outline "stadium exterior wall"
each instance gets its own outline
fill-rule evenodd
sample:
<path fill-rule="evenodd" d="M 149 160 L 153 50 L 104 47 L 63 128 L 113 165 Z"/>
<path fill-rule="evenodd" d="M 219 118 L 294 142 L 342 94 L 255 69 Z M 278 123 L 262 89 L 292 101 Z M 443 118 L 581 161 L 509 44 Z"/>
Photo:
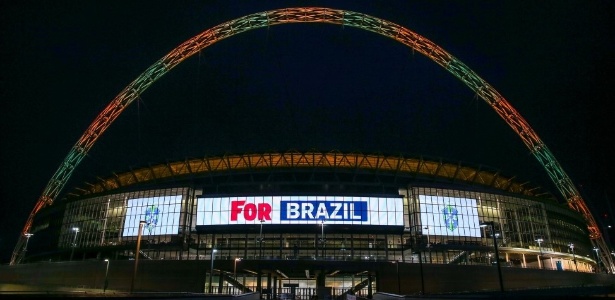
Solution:
<path fill-rule="evenodd" d="M 0 266 L 0 292 L 7 293 L 14 291 L 42 292 L 76 290 L 90 291 L 94 293 L 103 291 L 105 276 L 105 263 L 100 261 L 79 261 L 77 262 L 42 262 L 9 266 Z M 209 261 L 141 261 L 139 267 L 139 272 L 134 285 L 134 292 L 169 292 L 202 293 L 206 282 L 206 274 L 209 268 Z M 425 264 L 423 268 L 424 294 L 461 293 L 471 291 L 494 291 L 499 289 L 496 272 L 493 267 L 479 266 L 460 266 Z M 564 272 L 527 269 L 505 268 L 502 274 L 506 291 L 560 287 L 597 286 L 615 286 L 615 279 L 607 274 L 595 274 L 576 272 Z M 396 273 L 391 271 L 390 263 L 380 262 L 372 269 L 378 276 L 378 292 L 406 295 L 421 294 L 421 270 L 417 264 L 401 263 L 399 267 L 399 282 Z M 124 292 L 129 291 L 133 273 L 134 261 L 114 261 L 109 268 L 107 293 Z M 234 261 L 224 260 L 221 264 L 232 265 Z"/>
<path fill-rule="evenodd" d="M 507 288 L 529 287 L 523 278 L 538 276 L 532 287 L 561 286 L 597 282 L 602 271 L 591 245 L 587 228 L 580 214 L 555 201 L 527 193 L 458 181 L 456 176 L 469 169 L 449 169 L 452 175 L 428 178 L 415 172 L 376 168 L 332 168 L 311 165 L 307 168 L 286 167 L 257 170 L 253 168 L 208 172 L 192 176 L 160 176 L 146 182 L 137 182 L 142 173 L 134 172 L 135 184 L 126 185 L 118 179 L 116 188 L 100 189 L 113 181 L 108 180 L 93 193 L 70 197 L 43 210 L 36 216 L 25 262 L 10 271 L 16 283 L 25 278 L 40 280 L 41 285 L 99 286 L 99 268 L 107 258 L 111 266 L 110 277 L 114 278 L 109 288 L 123 289 L 138 252 L 140 285 L 142 290 L 239 293 L 249 291 L 288 291 L 284 284 L 297 284 L 304 296 L 326 287 L 333 289 L 336 295 L 351 292 L 357 295 L 379 291 L 413 293 L 422 289 L 446 292 L 497 289 L 493 282 L 496 267 L 501 270 Z M 503 186 L 506 180 L 476 170 L 469 178 Z M 60 276 L 21 276 L 34 269 L 39 274 L 61 268 Z M 508 187 L 522 186 L 508 179 Z M 118 175 L 129 182 L 130 176 Z"/>

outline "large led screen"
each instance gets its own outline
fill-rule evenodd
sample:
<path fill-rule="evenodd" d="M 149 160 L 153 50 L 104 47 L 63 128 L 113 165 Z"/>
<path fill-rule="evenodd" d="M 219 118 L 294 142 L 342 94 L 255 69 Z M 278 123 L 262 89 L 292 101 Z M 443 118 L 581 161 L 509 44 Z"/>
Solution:
<path fill-rule="evenodd" d="M 480 226 L 476 199 L 435 196 L 419 195 L 420 214 L 422 226 L 422 233 L 426 235 L 463 236 L 476 237 L 480 237 Z"/>
<path fill-rule="evenodd" d="M 198 198 L 197 207 L 197 225 L 228 225 L 259 224 L 261 220 L 269 224 L 316 224 L 324 221 L 328 224 L 379 225 L 396 226 L 403 226 L 403 209 L 402 198 L 366 197 L 340 196 L 254 196 L 252 197 L 204 197 Z"/>
<path fill-rule="evenodd" d="M 180 211 L 182 198 L 181 194 L 172 196 L 165 196 L 129 199 L 127 205 L 126 217 L 124 223 L 123 236 L 138 236 L 139 224 L 141 220 L 146 222 L 143 228 L 142 235 L 155 235 L 178 234 L 179 228 Z"/>

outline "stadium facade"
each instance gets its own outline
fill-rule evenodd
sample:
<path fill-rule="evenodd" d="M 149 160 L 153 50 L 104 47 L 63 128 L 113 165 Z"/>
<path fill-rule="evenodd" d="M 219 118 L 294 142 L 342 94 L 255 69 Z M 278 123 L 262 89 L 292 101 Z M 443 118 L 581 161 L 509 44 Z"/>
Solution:
<path fill-rule="evenodd" d="M 203 291 L 222 291 L 232 293 L 276 288 L 278 295 L 282 287 L 303 290 L 321 288 L 360 293 L 379 289 L 368 268 L 369 263 L 380 262 L 429 265 L 482 266 L 568 272 L 600 272 L 597 256 L 594 252 L 583 216 L 540 189 L 523 184 L 494 170 L 414 157 L 393 156 L 330 152 L 286 152 L 222 156 L 189 160 L 146 167 L 118 174 L 74 190 L 56 204 L 41 210 L 34 220 L 27 255 L 22 262 L 53 261 L 127 260 L 156 261 L 207 261 L 214 276 L 203 282 Z M 322 269 L 322 262 L 341 263 L 326 271 Z M 275 286 L 268 282 L 261 276 L 275 276 Z M 231 262 L 214 267 L 214 262 Z M 302 262 L 301 270 L 294 264 Z"/>

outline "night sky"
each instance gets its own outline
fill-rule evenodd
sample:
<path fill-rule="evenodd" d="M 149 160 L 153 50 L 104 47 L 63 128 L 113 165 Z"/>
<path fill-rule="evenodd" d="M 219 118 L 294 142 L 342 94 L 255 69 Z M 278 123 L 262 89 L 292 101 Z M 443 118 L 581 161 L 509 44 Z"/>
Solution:
<path fill-rule="evenodd" d="M 318 6 L 359 12 L 397 23 L 429 39 L 459 59 L 502 94 L 544 141 L 580 191 L 601 224 L 615 224 L 608 205 L 615 197 L 613 167 L 615 124 L 612 117 L 615 81 L 615 2 L 609 1 L 182 1 L 113 1 L 2 1 L 0 5 L 0 117 L 2 175 L 0 193 L 0 263 L 7 263 L 24 223 L 45 186 L 77 140 L 106 105 L 149 66 L 188 39 L 223 22 L 257 12 L 287 7 Z M 249 31 L 218 42 L 178 66 L 155 83 L 112 124 L 81 163 L 62 192 L 112 174 L 152 164 L 197 157 L 271 151 L 308 150 L 354 152 L 417 156 L 497 169 L 506 174 L 542 187 L 561 198 L 542 167 L 512 130 L 489 107 L 458 79 L 424 56 L 389 38 L 359 29 L 328 24 L 287 24 Z"/>

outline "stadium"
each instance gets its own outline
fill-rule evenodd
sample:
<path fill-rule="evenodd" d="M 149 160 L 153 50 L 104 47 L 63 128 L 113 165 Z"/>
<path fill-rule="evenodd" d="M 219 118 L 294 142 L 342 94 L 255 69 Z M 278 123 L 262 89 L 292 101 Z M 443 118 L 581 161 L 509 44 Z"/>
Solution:
<path fill-rule="evenodd" d="M 209 29 L 174 49 L 129 85 L 100 113 L 69 153 L 48 184 L 29 217 L 13 253 L 10 272 L 0 272 L 5 282 L 46 286 L 74 286 L 122 291 L 173 291 L 233 294 L 257 292 L 268 298 L 328 299 L 352 294 L 370 299 L 375 292 L 403 294 L 532 288 L 600 284 L 612 284 L 613 260 L 592 216 L 574 185 L 533 129 L 498 92 L 457 59 L 432 42 L 399 25 L 359 13 L 325 8 L 288 8 L 245 16 Z M 109 175 L 101 174 L 98 181 L 75 187 L 56 200 L 74 170 L 102 134 L 125 108 L 154 82 L 189 56 L 220 40 L 253 28 L 292 23 L 321 22 L 360 28 L 393 38 L 444 67 L 484 99 L 521 139 L 546 170 L 564 198 L 563 204 L 552 193 L 494 169 L 423 157 L 339 152 L 299 151 L 255 153 L 198 158 L 147 166 Z"/>
<path fill-rule="evenodd" d="M 99 261 L 106 259 L 124 261 L 139 259 L 143 261 L 198 261 L 212 264 L 213 280 L 202 282 L 206 290 L 230 293 L 276 289 L 278 294 L 296 285 L 297 296 L 312 296 L 320 286 L 330 288 L 329 293 L 337 296 L 351 291 L 359 295 L 368 295 L 368 289 L 379 290 L 372 264 L 394 262 L 403 265 L 437 264 L 460 267 L 481 266 L 511 268 L 594 273 L 599 268 L 582 215 L 555 201 L 551 195 L 502 175 L 496 171 L 420 158 L 329 152 L 288 152 L 214 157 L 163 164 L 116 174 L 97 183 L 74 189 L 61 203 L 39 213 L 32 226 L 38 242 L 30 246 L 26 262 Z"/>

